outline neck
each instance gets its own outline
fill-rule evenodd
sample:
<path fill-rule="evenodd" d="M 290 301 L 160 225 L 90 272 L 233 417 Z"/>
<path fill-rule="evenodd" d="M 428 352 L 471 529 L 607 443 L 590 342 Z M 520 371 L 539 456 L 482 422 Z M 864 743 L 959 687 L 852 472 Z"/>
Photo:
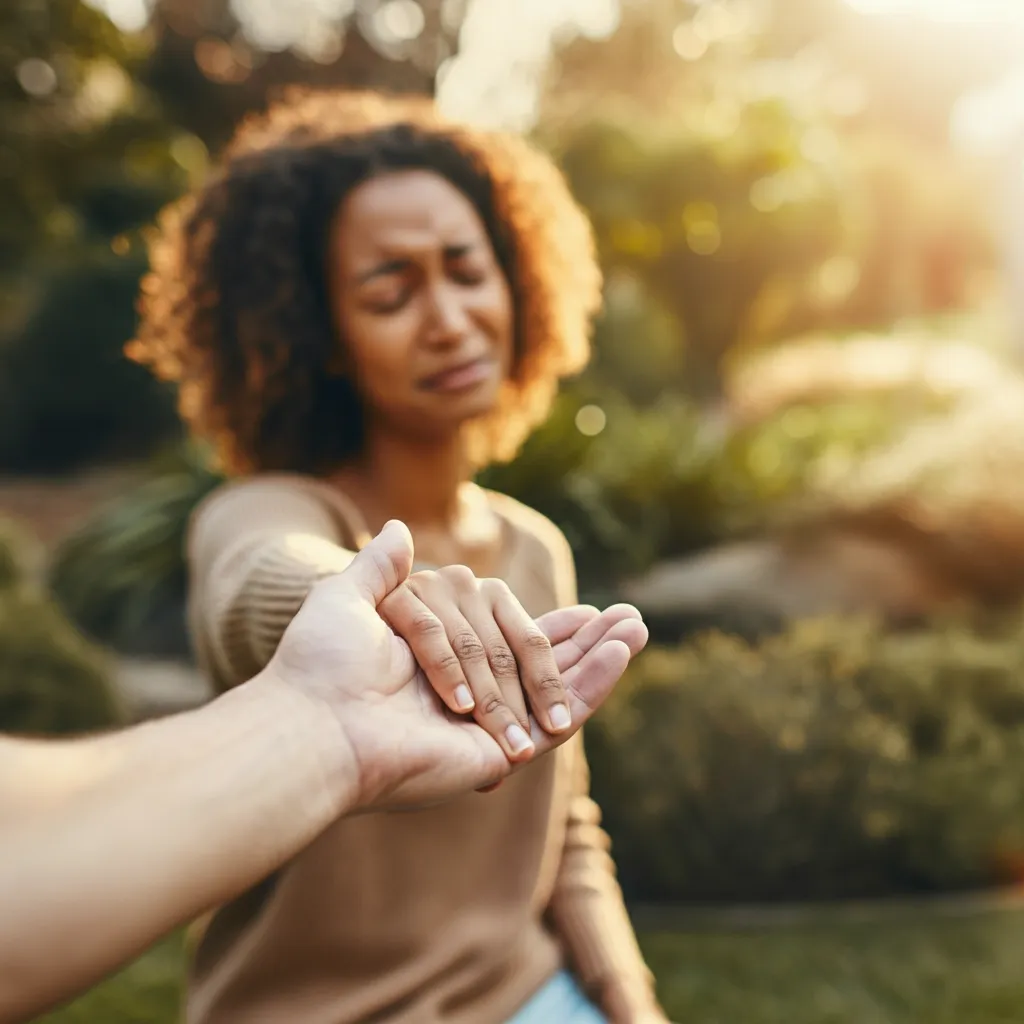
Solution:
<path fill-rule="evenodd" d="M 376 530 L 388 519 L 399 518 L 412 527 L 450 527 L 458 521 L 460 487 L 473 476 L 461 436 L 457 434 L 445 439 L 430 438 L 420 441 L 374 429 L 369 434 L 363 455 L 338 475 L 344 485 L 359 490 L 368 519 L 370 527 Z"/>

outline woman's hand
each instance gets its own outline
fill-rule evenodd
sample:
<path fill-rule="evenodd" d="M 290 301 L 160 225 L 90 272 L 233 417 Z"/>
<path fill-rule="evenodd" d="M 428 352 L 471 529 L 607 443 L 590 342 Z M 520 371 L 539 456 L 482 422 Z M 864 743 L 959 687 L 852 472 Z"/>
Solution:
<path fill-rule="evenodd" d="M 550 641 L 500 579 L 478 579 L 469 568 L 459 565 L 417 572 L 380 604 L 377 611 L 406 642 L 437 695 L 453 713 L 470 714 L 497 741 L 511 761 L 531 758 L 536 747 L 530 737 L 529 713 L 548 733 L 561 734 L 571 727 L 569 703 Z"/>

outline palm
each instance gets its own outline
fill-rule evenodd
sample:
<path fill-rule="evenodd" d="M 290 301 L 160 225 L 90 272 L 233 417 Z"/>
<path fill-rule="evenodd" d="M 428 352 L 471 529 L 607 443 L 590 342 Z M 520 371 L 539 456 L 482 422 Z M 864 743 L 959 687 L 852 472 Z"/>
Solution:
<path fill-rule="evenodd" d="M 346 719 L 345 730 L 360 766 L 360 805 L 414 806 L 437 801 L 501 778 L 509 763 L 496 741 L 470 719 L 458 720 L 447 710 L 418 668 L 397 691 L 384 695 L 375 690 L 364 691 L 350 718 Z"/>

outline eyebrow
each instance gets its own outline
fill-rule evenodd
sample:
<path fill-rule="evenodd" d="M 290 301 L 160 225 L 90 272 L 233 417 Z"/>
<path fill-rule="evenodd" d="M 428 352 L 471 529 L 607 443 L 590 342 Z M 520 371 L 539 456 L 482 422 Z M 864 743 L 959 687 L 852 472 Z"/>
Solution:
<path fill-rule="evenodd" d="M 361 285 L 377 278 L 399 273 L 405 269 L 410 261 L 406 258 L 392 258 L 380 263 L 357 276 L 356 283 Z M 445 259 L 459 259 L 473 251 L 478 246 L 472 243 L 445 246 L 443 251 Z"/>

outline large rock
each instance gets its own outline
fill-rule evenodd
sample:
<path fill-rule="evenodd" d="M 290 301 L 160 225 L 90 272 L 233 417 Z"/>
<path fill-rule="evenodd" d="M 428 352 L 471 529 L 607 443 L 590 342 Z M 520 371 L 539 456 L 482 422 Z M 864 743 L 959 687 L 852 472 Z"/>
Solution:
<path fill-rule="evenodd" d="M 1012 607 L 1024 600 L 1024 378 L 1007 368 L 996 381 L 985 359 L 950 349 L 928 356 L 935 390 L 951 396 L 958 373 L 965 370 L 973 384 L 950 405 L 912 423 L 891 442 L 857 460 L 826 460 L 816 467 L 789 521 L 800 524 L 761 539 L 726 545 L 691 558 L 662 563 L 625 587 L 625 597 L 643 609 L 655 636 L 671 639 L 708 626 L 755 636 L 799 617 L 870 612 L 898 625 L 967 607 L 993 609 Z M 865 385 L 884 375 L 861 351 Z M 804 386 L 794 371 L 807 367 L 793 359 L 794 387 Z M 836 389 L 846 376 L 836 373 Z"/>
<path fill-rule="evenodd" d="M 774 631 L 793 619 L 848 613 L 874 613 L 893 623 L 907 623 L 960 606 L 971 596 L 960 585 L 929 565 L 928 561 L 902 543 L 844 527 L 820 527 L 799 535 L 779 536 L 728 544 L 690 558 L 664 562 L 624 587 L 624 597 L 642 610 L 655 638 L 668 643 L 698 630 L 714 628 L 751 637 Z"/>

